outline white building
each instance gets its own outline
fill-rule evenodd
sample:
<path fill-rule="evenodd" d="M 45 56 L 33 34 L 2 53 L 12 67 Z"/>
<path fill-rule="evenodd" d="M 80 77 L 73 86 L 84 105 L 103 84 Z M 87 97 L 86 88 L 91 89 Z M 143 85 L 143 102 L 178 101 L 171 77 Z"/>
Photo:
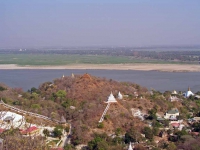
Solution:
<path fill-rule="evenodd" d="M 128 149 L 129 150 L 133 150 L 131 143 L 130 142 Z"/>
<path fill-rule="evenodd" d="M 118 94 L 118 99 L 123 99 L 123 97 L 121 93 L 120 94 L 120 90 Z"/>
<path fill-rule="evenodd" d="M 131 111 L 132 111 L 132 115 L 135 117 L 137 117 L 141 119 L 143 122 L 144 118 L 144 113 L 143 113 L 138 109 L 136 109 L 132 108 Z"/>
<path fill-rule="evenodd" d="M 172 109 L 165 113 L 164 117 L 165 119 L 176 120 L 177 116 L 179 116 L 179 112 L 177 108 L 173 108 L 175 109 Z"/>
<path fill-rule="evenodd" d="M 174 101 L 179 101 L 180 99 L 175 96 L 170 96 L 169 99 L 169 101 L 173 102 Z"/>
<path fill-rule="evenodd" d="M 113 95 L 111 91 L 110 97 L 109 95 L 107 102 L 106 100 L 106 103 L 118 102 L 117 101 Z"/>
<path fill-rule="evenodd" d="M 190 89 L 190 87 L 189 87 L 187 92 L 185 93 L 183 93 L 183 95 L 185 98 L 189 98 L 189 97 L 194 95 Z"/>
<path fill-rule="evenodd" d="M 176 95 L 177 93 L 177 91 L 175 90 L 171 92 L 173 93 L 170 93 Z"/>

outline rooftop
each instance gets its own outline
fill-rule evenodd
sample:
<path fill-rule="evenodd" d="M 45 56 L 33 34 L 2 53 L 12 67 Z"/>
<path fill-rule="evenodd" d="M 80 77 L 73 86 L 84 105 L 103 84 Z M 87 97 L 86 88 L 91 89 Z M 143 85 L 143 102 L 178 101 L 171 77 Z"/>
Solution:
<path fill-rule="evenodd" d="M 38 128 L 34 126 L 33 126 L 29 128 L 20 132 L 23 134 L 31 133 L 33 131 L 38 130 Z"/>
<path fill-rule="evenodd" d="M 178 109 L 176 108 L 170 110 L 166 113 L 170 114 L 174 114 L 179 113 Z"/>

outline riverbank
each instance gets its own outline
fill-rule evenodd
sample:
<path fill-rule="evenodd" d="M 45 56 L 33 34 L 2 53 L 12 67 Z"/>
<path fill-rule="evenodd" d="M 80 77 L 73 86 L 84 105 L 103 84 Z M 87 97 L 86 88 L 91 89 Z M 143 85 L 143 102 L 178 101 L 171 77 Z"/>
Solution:
<path fill-rule="evenodd" d="M 133 70 L 150 71 L 154 70 L 157 71 L 176 72 L 200 72 L 200 65 L 186 64 L 153 64 L 141 63 L 137 63 L 135 64 L 75 64 L 55 66 L 27 66 L 29 65 L 24 66 L 20 66 L 13 64 L 0 64 L 0 69 L 22 69 L 97 69 L 114 70 Z"/>

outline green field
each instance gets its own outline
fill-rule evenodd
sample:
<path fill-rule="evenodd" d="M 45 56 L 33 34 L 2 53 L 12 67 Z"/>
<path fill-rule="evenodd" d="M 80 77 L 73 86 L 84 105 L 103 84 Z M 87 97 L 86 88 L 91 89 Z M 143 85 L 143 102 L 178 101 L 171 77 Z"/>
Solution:
<path fill-rule="evenodd" d="M 184 62 L 180 62 L 168 61 L 160 60 L 144 59 L 140 59 L 132 57 L 124 56 L 116 56 L 96 55 L 73 55 L 49 54 L 39 54 L 41 55 L 33 54 L 1 54 L 0 57 L 0 64 L 15 64 L 23 66 L 26 65 L 30 65 L 34 66 L 39 65 L 61 65 L 80 64 L 112 64 L 131 63 L 155 63 L 159 64 L 168 63 L 172 64 L 172 63 L 176 64 L 180 64 Z"/>

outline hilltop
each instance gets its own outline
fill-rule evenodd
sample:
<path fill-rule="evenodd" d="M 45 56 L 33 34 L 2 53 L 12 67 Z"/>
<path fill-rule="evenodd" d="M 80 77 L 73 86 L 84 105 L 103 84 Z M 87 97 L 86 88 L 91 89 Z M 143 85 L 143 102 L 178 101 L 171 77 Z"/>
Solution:
<path fill-rule="evenodd" d="M 170 109 L 175 107 L 182 113 L 180 118 L 186 118 L 189 114 L 189 107 L 198 110 L 197 104 L 193 101 L 185 101 L 180 95 L 179 97 L 183 101 L 177 101 L 173 102 L 167 101 L 171 93 L 168 91 L 161 93 L 157 91 L 148 91 L 146 88 L 134 83 L 124 82 L 120 82 L 109 79 L 97 77 L 86 73 L 87 74 L 79 75 L 64 76 L 56 79 L 52 82 L 47 82 L 43 83 L 37 88 L 33 87 L 27 93 L 17 88 L 13 89 L 3 85 L 0 86 L 0 96 L 5 103 L 12 105 L 21 109 L 37 113 L 48 117 L 54 119 L 60 120 L 62 115 L 71 125 L 72 127 L 71 143 L 74 145 L 85 144 L 94 139 L 97 134 L 102 134 L 106 133 L 107 136 L 122 137 L 134 130 L 134 134 L 138 139 L 142 139 L 141 133 L 144 133 L 144 129 L 149 126 L 149 121 L 157 126 L 165 126 L 167 122 L 162 125 L 156 123 L 155 116 L 157 114 L 161 116 Z M 117 101 L 116 103 L 111 103 L 109 108 L 104 118 L 103 122 L 99 122 L 100 119 L 107 105 L 106 101 L 111 93 L 111 91 Z M 135 110 L 140 112 L 144 115 L 137 117 L 134 116 Z M 123 95 L 123 99 L 117 99 L 119 91 Z M 158 130 L 156 126 L 153 130 Z M 36 120 L 32 119 L 33 124 Z"/>

